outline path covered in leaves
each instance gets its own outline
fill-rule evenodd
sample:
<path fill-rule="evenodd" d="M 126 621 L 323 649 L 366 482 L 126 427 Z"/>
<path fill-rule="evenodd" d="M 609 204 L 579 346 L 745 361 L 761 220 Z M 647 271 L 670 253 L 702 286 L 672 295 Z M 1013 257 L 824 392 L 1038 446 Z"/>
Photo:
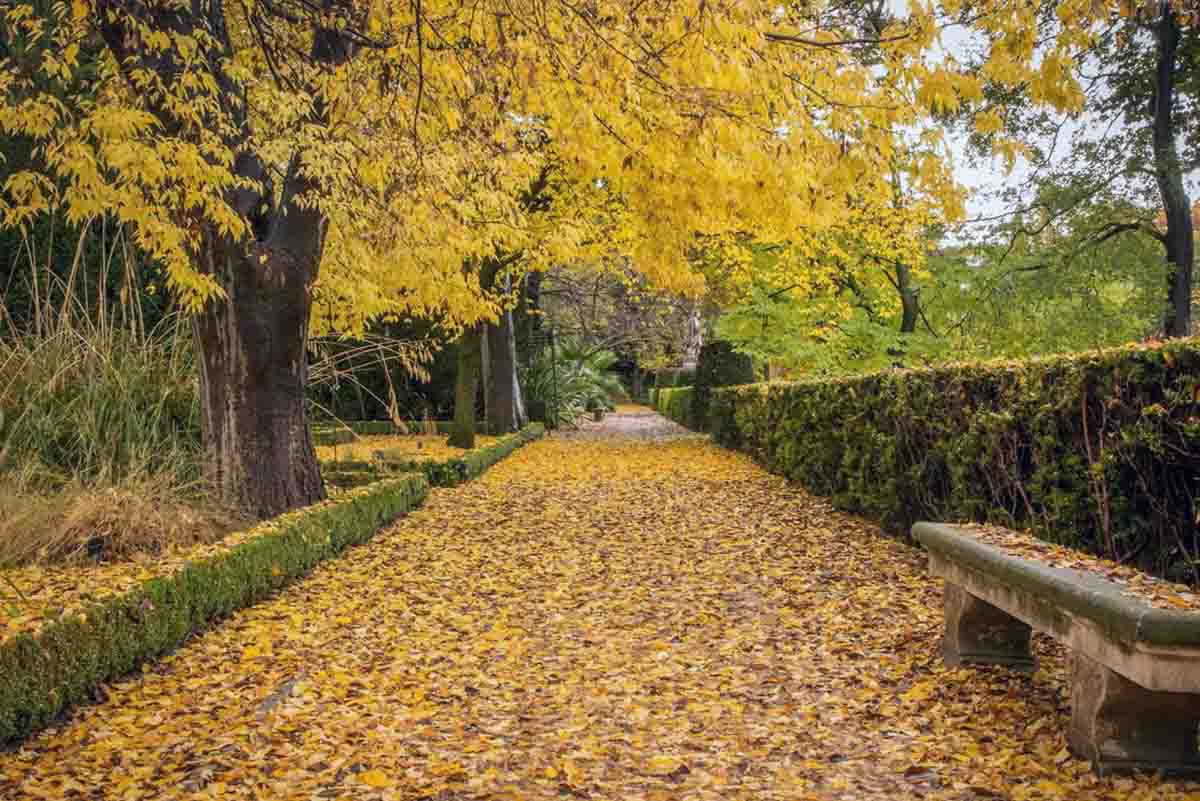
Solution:
<path fill-rule="evenodd" d="M 919 554 L 700 438 L 554 438 L 525 448 L 470 485 L 434 492 L 424 509 L 270 601 L 243 612 L 139 676 L 108 688 L 107 699 L 0 758 L 0 798 L 229 799 L 794 799 L 1200 799 L 1200 785 L 1162 784 L 1151 778 L 1100 780 L 1064 749 L 1068 699 L 1062 656 L 1040 641 L 1041 668 L 1030 678 L 993 670 L 946 672 L 939 662 L 940 586 L 926 577 Z"/>

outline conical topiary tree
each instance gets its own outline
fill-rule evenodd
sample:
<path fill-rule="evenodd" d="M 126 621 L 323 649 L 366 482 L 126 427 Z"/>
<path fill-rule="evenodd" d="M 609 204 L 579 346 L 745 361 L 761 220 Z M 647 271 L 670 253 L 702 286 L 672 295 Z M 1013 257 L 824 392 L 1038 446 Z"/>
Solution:
<path fill-rule="evenodd" d="M 748 355 L 735 351 L 732 344 L 728 341 L 718 340 L 704 345 L 700 350 L 695 378 L 694 391 L 691 413 L 692 417 L 691 426 L 698 431 L 708 429 L 708 409 L 712 388 L 750 383 L 755 380 L 753 361 Z"/>

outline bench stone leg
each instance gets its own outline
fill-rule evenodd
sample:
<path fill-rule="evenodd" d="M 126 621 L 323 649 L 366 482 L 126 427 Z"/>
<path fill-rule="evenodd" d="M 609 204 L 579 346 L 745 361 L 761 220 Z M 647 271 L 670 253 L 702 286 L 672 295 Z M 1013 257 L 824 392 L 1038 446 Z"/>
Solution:
<path fill-rule="evenodd" d="M 1200 773 L 1200 755 L 1197 742 L 1200 728 L 1200 694 L 1153 691 L 1147 690 L 1082 654 L 1074 653 L 1071 660 L 1072 686 L 1072 716 L 1069 735 L 1070 745 L 1077 755 L 1091 760 L 1095 769 L 1101 774 L 1137 770 L 1152 770 L 1170 773 Z"/>
<path fill-rule="evenodd" d="M 945 664 L 950 667 L 991 664 L 1007 666 L 1017 670 L 1032 671 L 1035 665 L 1031 650 L 1031 627 L 1000 609 L 970 594 L 957 585 L 946 583 L 944 590 L 945 627 L 943 641 L 943 653 Z"/>

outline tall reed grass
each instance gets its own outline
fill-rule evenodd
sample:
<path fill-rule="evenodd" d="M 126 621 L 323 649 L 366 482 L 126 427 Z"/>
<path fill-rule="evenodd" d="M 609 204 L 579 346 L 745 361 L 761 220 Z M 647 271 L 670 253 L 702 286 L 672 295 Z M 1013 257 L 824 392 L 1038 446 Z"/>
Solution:
<path fill-rule="evenodd" d="M 243 518 L 236 510 L 221 510 L 201 481 L 198 385 L 189 327 L 180 315 L 170 315 L 148 330 L 137 304 L 143 290 L 130 263 L 115 272 L 125 284 L 115 294 L 101 281 L 92 281 L 96 296 L 82 295 L 88 284 L 76 275 L 88 229 L 79 230 L 75 263 L 64 278 L 61 266 L 35 262 L 36 247 L 26 248 L 30 285 L 36 288 L 33 310 L 19 321 L 0 305 L 0 564 L 81 557 L 116 558 L 137 551 L 154 551 L 171 543 L 217 538 Z M 107 301 L 113 294 L 122 300 L 116 304 Z"/>

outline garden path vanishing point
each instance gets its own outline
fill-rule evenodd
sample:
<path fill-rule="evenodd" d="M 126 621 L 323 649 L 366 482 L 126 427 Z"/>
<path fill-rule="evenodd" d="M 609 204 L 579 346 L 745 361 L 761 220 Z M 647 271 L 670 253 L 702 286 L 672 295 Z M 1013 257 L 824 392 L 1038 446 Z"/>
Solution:
<path fill-rule="evenodd" d="M 558 435 L 526 447 L 471 484 L 434 491 L 424 508 L 265 603 L 241 612 L 137 676 L 108 687 L 104 699 L 0 757 L 0 799 L 27 799 L 611 799 L 1156 799 L 1200 799 L 1200 784 L 1162 783 L 1151 777 L 1099 779 L 1064 747 L 1069 700 L 1061 651 L 1039 637 L 1040 669 L 1030 677 L 992 669 L 946 672 L 938 658 L 942 594 L 918 552 L 766 473 L 743 457 L 681 432 L 646 412 L 625 412 L 573 436 Z"/>

